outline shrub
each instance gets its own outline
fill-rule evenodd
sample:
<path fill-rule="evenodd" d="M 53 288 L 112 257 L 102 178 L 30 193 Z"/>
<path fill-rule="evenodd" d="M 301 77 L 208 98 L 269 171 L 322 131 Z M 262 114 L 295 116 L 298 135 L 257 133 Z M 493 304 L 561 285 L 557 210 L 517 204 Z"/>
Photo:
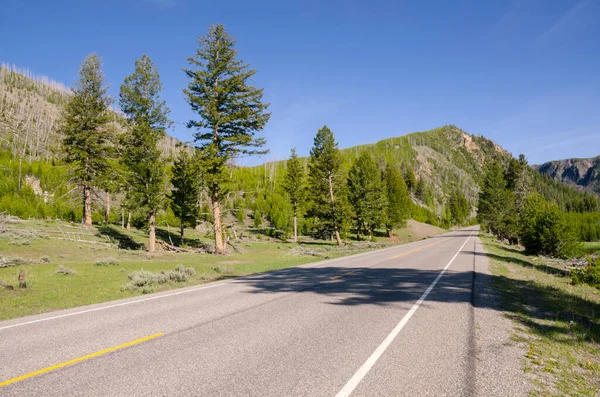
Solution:
<path fill-rule="evenodd" d="M 60 265 L 56 271 L 53 273 L 60 275 L 72 275 L 76 274 L 76 270 Z"/>
<path fill-rule="evenodd" d="M 576 256 L 581 253 L 581 245 L 578 241 L 577 236 L 570 224 L 569 224 L 565 215 L 556 204 L 548 203 L 537 193 L 528 197 L 521 218 L 521 239 L 524 246 L 529 253 L 546 255 L 552 257 L 559 257 L 564 258 Z"/>
<path fill-rule="evenodd" d="M 588 257 L 588 264 L 584 267 L 571 270 L 571 275 L 572 281 L 574 285 L 585 283 L 600 289 L 600 257 L 596 257 L 594 261 L 591 257 Z"/>
<path fill-rule="evenodd" d="M 99 259 L 93 263 L 97 266 L 118 266 L 120 263 L 117 259 L 113 258 L 101 258 L 103 259 Z"/>
<path fill-rule="evenodd" d="M 44 256 L 40 258 L 40 261 L 43 263 L 48 263 L 50 262 L 50 258 L 48 256 Z"/>
<path fill-rule="evenodd" d="M 182 265 L 178 265 L 171 271 L 163 270 L 157 273 L 143 270 L 135 271 L 127 276 L 131 281 L 121 287 L 121 291 L 130 290 L 134 290 L 145 294 L 153 292 L 154 290 L 153 286 L 159 284 L 164 284 L 169 281 L 178 282 L 184 282 L 188 280 L 190 276 L 197 274 L 193 268 L 186 268 Z"/>

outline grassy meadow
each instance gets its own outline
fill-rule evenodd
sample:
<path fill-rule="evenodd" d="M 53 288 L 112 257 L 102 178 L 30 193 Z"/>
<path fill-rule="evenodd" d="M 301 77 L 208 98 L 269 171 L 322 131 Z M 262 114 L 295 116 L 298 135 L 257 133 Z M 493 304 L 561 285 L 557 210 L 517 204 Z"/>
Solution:
<path fill-rule="evenodd" d="M 329 242 L 304 239 L 304 243 L 294 244 L 268 238 L 259 234 L 252 234 L 235 243 L 238 253 L 229 247 L 229 254 L 225 256 L 215 256 L 208 254 L 159 251 L 151 255 L 142 250 L 147 235 L 141 231 L 122 229 L 116 226 L 82 229 L 79 225 L 56 221 L 47 222 L 29 220 L 0 225 L 0 284 L 0 320 L 13 318 L 129 297 L 145 292 L 152 292 L 193 285 L 221 279 L 258 273 L 361 252 L 394 244 L 406 243 L 444 232 L 444 230 L 409 220 L 408 227 L 397 231 L 393 239 L 379 238 L 376 243 L 354 242 L 340 248 Z M 193 269 L 192 274 L 182 278 L 164 279 L 146 288 L 124 288 L 133 281 L 128 276 L 135 272 L 169 273 L 178 266 Z M 186 245 L 192 246 L 210 242 L 209 237 L 193 230 L 186 230 Z M 157 231 L 160 239 L 178 244 L 177 230 L 161 228 Z M 23 289 L 18 288 L 18 276 L 22 269 L 24 270 L 27 287 Z M 3 263 L 20 263 L 13 266 L 1 267 Z M 70 240 L 87 240 L 93 243 Z"/>

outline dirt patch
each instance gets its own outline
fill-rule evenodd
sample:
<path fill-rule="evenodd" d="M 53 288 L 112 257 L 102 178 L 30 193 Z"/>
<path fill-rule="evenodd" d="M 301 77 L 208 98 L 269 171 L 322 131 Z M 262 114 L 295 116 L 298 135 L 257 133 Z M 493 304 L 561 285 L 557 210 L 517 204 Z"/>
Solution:
<path fill-rule="evenodd" d="M 413 236 L 418 239 L 424 238 L 441 234 L 447 232 L 446 230 L 435 226 L 424 223 L 419 222 L 412 220 L 408 220 L 407 225 L 408 229 Z"/>

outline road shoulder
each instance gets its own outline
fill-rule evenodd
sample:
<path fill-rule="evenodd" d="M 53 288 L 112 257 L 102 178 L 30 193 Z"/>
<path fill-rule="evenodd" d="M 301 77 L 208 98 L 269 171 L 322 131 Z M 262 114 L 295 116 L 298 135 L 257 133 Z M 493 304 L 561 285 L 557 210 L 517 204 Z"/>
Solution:
<path fill-rule="evenodd" d="M 526 353 L 526 346 L 511 339 L 511 335 L 515 326 L 505 313 L 500 306 L 498 292 L 493 289 L 491 281 L 492 275 L 489 264 L 489 260 L 485 255 L 484 246 L 479 238 L 475 238 L 473 243 L 475 276 L 473 290 L 475 331 L 476 369 L 476 394 L 483 396 L 526 396 L 531 388 L 530 383 L 525 376 L 523 358 Z"/>

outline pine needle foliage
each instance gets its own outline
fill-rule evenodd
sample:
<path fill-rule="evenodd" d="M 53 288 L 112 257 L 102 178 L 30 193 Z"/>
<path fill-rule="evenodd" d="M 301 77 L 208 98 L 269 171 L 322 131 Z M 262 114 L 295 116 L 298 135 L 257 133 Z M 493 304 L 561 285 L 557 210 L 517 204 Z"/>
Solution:
<path fill-rule="evenodd" d="M 76 182 L 82 188 L 84 196 L 83 215 L 83 223 L 90 226 L 92 222 L 91 211 L 91 188 L 95 186 L 108 167 L 108 161 L 112 154 L 112 147 L 107 126 L 110 120 L 109 108 L 112 102 L 107 93 L 108 87 L 103 84 L 104 78 L 101 59 L 97 54 L 91 54 L 85 58 L 79 70 L 79 78 L 64 111 L 62 129 L 64 136 L 63 145 L 66 156 L 65 161 L 72 166 Z"/>
<path fill-rule="evenodd" d="M 398 168 L 388 163 L 383 174 L 383 178 L 387 202 L 385 208 L 385 227 L 389 237 L 391 237 L 394 228 L 405 227 L 406 221 L 411 215 L 411 208 L 413 204 L 410 198 L 408 188 Z"/>
<path fill-rule="evenodd" d="M 357 238 L 363 230 L 371 238 L 374 230 L 384 223 L 384 219 L 386 203 L 386 196 L 384 193 L 384 185 L 377 165 L 369 153 L 363 153 L 355 162 L 349 171 L 347 182 L 348 186 L 348 199 L 353 209 Z"/>
<path fill-rule="evenodd" d="M 213 209 L 215 238 L 215 254 L 224 253 L 220 215 L 221 202 L 226 194 L 228 177 L 225 170 L 229 161 L 239 155 L 248 155 L 266 153 L 261 149 L 265 143 L 264 139 L 255 137 L 255 133 L 262 130 L 270 118 L 270 113 L 267 112 L 268 104 L 262 102 L 263 90 L 249 84 L 256 71 L 237 57 L 234 40 L 226 31 L 223 25 L 214 25 L 209 28 L 208 34 L 198 38 L 199 46 L 194 56 L 187 58 L 191 68 L 183 69 L 190 81 L 184 93 L 191 108 L 199 117 L 195 120 L 189 120 L 187 127 L 197 130 L 194 135 L 195 141 L 202 152 L 205 181 Z"/>
<path fill-rule="evenodd" d="M 305 181 L 306 177 L 304 168 L 299 159 L 295 148 L 292 148 L 290 158 L 287 162 L 287 168 L 283 184 L 284 191 L 288 194 L 290 203 L 292 206 L 294 221 L 293 240 L 297 243 L 297 218 L 305 197 Z"/>
<path fill-rule="evenodd" d="M 332 131 L 325 125 L 316 134 L 313 147 L 310 152 L 309 169 L 310 202 L 309 215 L 316 218 L 318 231 L 323 236 L 334 235 L 338 245 L 342 245 L 341 235 L 347 230 L 351 215 L 346 199 L 345 190 L 345 173 L 342 166 L 342 158 Z"/>
<path fill-rule="evenodd" d="M 157 214 L 164 204 L 165 190 L 165 165 L 161 158 L 161 153 L 158 144 L 170 123 L 168 116 L 170 111 L 165 102 L 160 97 L 163 86 L 157 69 L 148 56 L 144 55 L 135 62 L 135 68 L 134 73 L 126 77 L 120 88 L 120 105 L 128 120 L 129 130 L 122 136 L 123 154 L 123 162 L 127 168 L 125 180 L 127 185 L 127 199 L 129 203 L 145 213 L 150 233 L 148 250 L 152 253 L 155 249 L 155 223 Z"/>
<path fill-rule="evenodd" d="M 176 217 L 180 219 L 180 239 L 183 244 L 185 226 L 195 227 L 199 214 L 199 198 L 201 185 L 199 168 L 197 156 L 191 156 L 187 148 L 182 147 L 173 165 L 171 181 L 173 188 L 169 196 L 170 200 L 170 205 Z"/>

